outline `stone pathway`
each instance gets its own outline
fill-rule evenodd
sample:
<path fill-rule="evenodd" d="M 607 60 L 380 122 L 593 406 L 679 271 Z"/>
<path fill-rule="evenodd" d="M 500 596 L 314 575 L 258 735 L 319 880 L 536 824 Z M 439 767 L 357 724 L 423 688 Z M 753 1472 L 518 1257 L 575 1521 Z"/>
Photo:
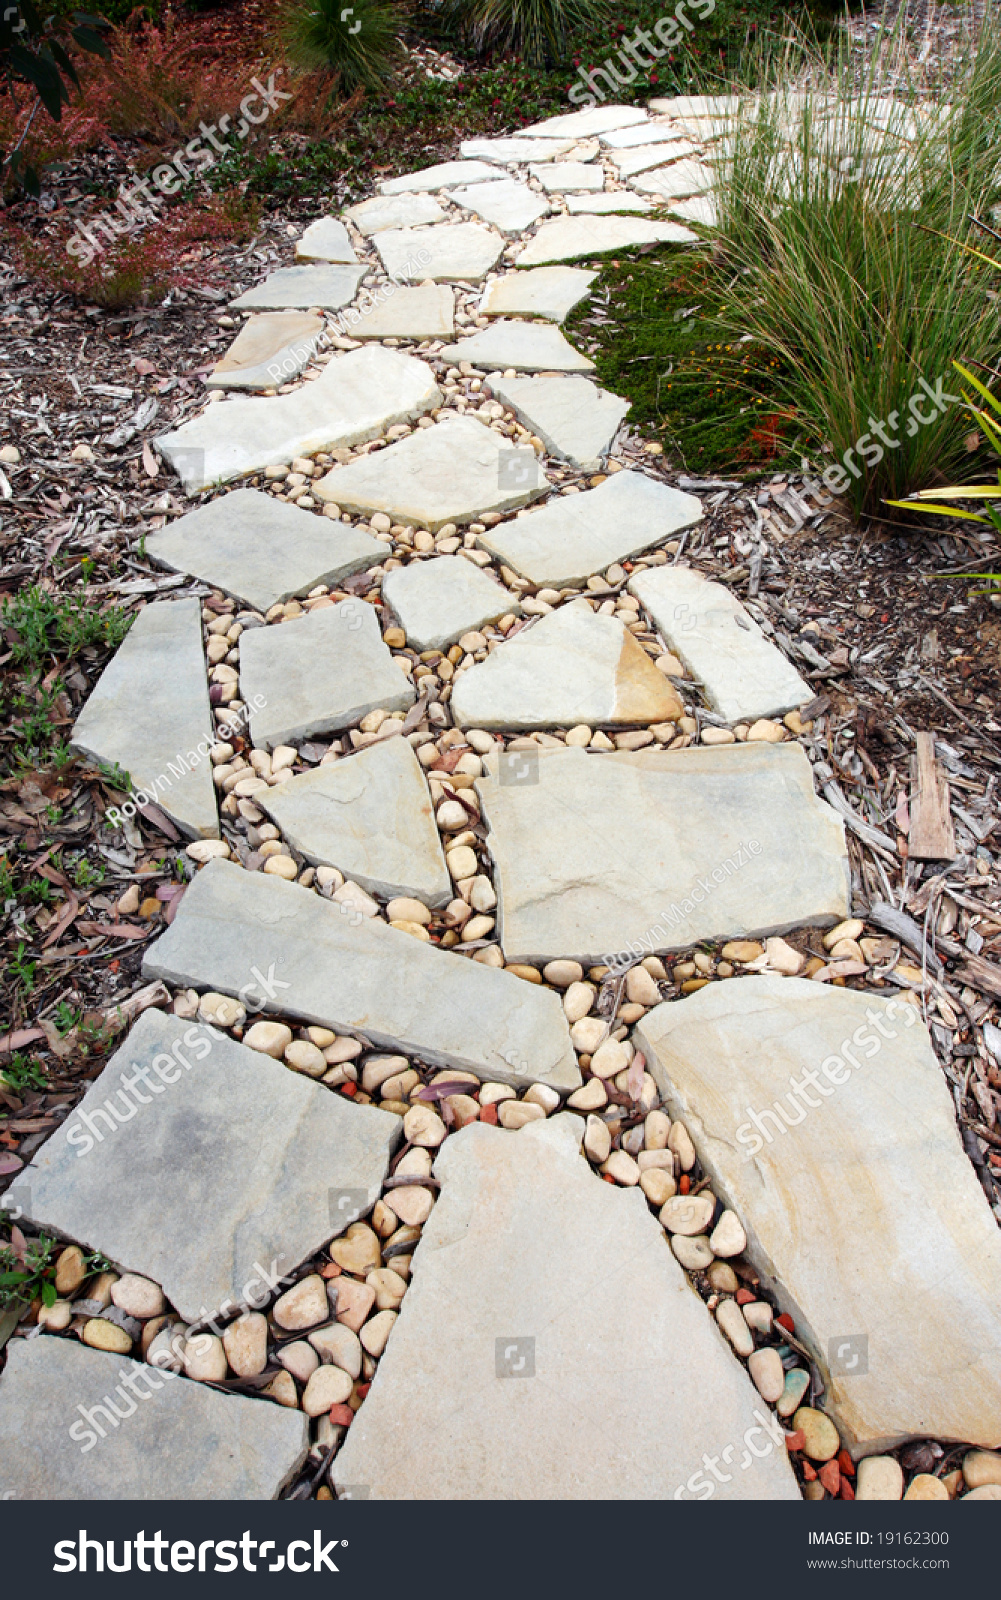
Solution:
<path fill-rule="evenodd" d="M 148 555 L 188 581 L 184 597 L 147 604 L 76 722 L 75 747 L 127 770 L 185 835 L 186 887 L 144 960 L 148 1010 L 12 1191 L 30 1224 L 60 1237 L 57 1294 L 10 1342 L 0 1395 L 5 1487 L 35 1497 L 709 1498 L 899 1498 L 906 1482 L 894 1448 L 912 1437 L 972 1447 L 947 1481 L 913 1469 L 907 1497 L 1001 1496 L 997 1227 L 966 1157 L 921 1012 L 924 976 L 866 933 L 853 896 L 843 817 L 826 804 L 809 685 L 743 607 L 684 553 L 703 503 L 664 481 L 655 455 L 622 450 L 627 403 L 593 383 L 591 362 L 558 327 L 587 292 L 602 254 L 649 241 L 689 246 L 713 217 L 712 172 L 735 102 L 682 99 L 562 115 L 512 138 L 467 140 L 459 159 L 383 183 L 379 194 L 305 230 L 295 259 L 234 303 L 243 326 L 208 381 L 211 404 L 158 444 L 196 505 L 150 537 Z"/>

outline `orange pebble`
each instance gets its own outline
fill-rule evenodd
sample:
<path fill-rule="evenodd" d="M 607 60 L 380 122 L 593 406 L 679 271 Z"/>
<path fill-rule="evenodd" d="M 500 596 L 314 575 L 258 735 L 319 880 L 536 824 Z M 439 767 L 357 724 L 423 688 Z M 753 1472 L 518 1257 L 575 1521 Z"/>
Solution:
<path fill-rule="evenodd" d="M 356 1082 L 347 1082 L 341 1086 L 340 1093 L 349 1098 L 354 1098 L 358 1091 Z"/>
<path fill-rule="evenodd" d="M 354 1413 L 347 1404 L 335 1404 L 330 1409 L 329 1415 L 331 1423 L 349 1428 L 353 1419 Z"/>
<path fill-rule="evenodd" d="M 789 1452 L 801 1451 L 805 1445 L 805 1435 L 802 1430 L 786 1433 L 785 1438 L 786 1447 Z"/>
<path fill-rule="evenodd" d="M 841 1500 L 850 1501 L 855 1499 L 855 1495 L 851 1485 L 846 1478 L 842 1478 L 840 1485 L 839 1493 Z"/>
<path fill-rule="evenodd" d="M 849 1453 L 846 1449 L 842 1449 L 836 1457 L 842 1476 L 855 1477 L 855 1466 Z"/>
<path fill-rule="evenodd" d="M 688 1174 L 682 1174 L 679 1181 L 679 1193 L 686 1196 L 690 1191 L 691 1184 Z"/>
<path fill-rule="evenodd" d="M 821 1466 L 818 1475 L 820 1481 L 828 1492 L 833 1496 L 837 1494 L 840 1487 L 841 1477 L 839 1466 L 836 1460 L 829 1460 Z"/>
<path fill-rule="evenodd" d="M 494 1103 L 480 1108 L 479 1121 L 496 1126 L 498 1122 L 497 1106 Z"/>
<path fill-rule="evenodd" d="M 804 1479 L 808 1482 L 816 1481 L 817 1473 L 809 1461 L 804 1461 L 802 1464 Z"/>

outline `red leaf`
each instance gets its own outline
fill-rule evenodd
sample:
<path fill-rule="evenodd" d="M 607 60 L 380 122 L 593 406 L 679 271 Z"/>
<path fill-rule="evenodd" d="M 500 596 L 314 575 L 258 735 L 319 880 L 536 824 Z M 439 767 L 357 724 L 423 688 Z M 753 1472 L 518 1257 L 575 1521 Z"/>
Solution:
<path fill-rule="evenodd" d="M 24 1164 L 21 1158 L 13 1154 L 0 1152 L 0 1176 L 5 1176 L 16 1172 L 22 1168 Z"/>

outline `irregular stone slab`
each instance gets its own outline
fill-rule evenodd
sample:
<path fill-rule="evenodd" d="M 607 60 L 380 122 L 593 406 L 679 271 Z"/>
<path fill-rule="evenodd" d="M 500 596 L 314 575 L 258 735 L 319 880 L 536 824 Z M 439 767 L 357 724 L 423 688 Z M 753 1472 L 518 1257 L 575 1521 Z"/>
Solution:
<path fill-rule="evenodd" d="M 670 118 L 662 118 L 607 132 L 601 134 L 599 143 L 610 152 L 669 141 L 677 136 L 675 123 Z"/>
<path fill-rule="evenodd" d="M 520 233 L 551 210 L 550 204 L 524 183 L 514 179 L 475 185 L 452 191 L 450 198 L 466 209 L 474 211 L 486 221 L 507 235 Z"/>
<path fill-rule="evenodd" d="M 333 501 L 345 509 L 380 510 L 392 514 L 395 520 L 424 527 L 433 532 L 449 522 L 465 523 L 488 511 L 503 511 L 524 505 L 546 491 L 550 485 L 533 460 L 526 462 L 533 476 L 522 470 L 528 451 L 517 451 L 502 437 L 475 418 L 461 416 L 427 429 L 420 429 L 386 449 L 334 469 L 312 487 L 314 496 Z"/>
<path fill-rule="evenodd" d="M 509 613 L 522 614 L 518 598 L 487 573 L 461 555 L 438 557 L 406 566 L 385 575 L 382 592 L 383 600 L 405 631 L 409 645 L 420 651 L 445 648 L 464 634 Z"/>
<path fill-rule="evenodd" d="M 653 203 L 643 197 L 624 190 L 616 190 L 607 192 L 588 195 L 575 194 L 567 195 L 565 201 L 567 210 L 570 215 L 580 214 L 601 215 L 612 213 L 644 213 L 654 209 Z"/>
<path fill-rule="evenodd" d="M 684 138 L 614 153 L 610 156 L 617 169 L 620 179 L 624 179 L 657 166 L 671 163 L 692 154 L 695 147 Z"/>
<path fill-rule="evenodd" d="M 545 267 L 529 271 L 509 273 L 493 281 L 485 291 L 479 307 L 480 315 L 488 317 L 510 315 L 537 316 L 561 323 L 577 303 L 585 298 L 596 273 L 568 267 Z"/>
<path fill-rule="evenodd" d="M 241 638 L 240 685 L 244 701 L 262 706 L 251 714 L 251 735 L 255 746 L 269 748 L 346 728 L 374 709 L 405 710 L 415 701 L 415 689 L 400 671 L 383 641 L 375 609 L 363 601 L 351 599 L 287 622 L 245 632 Z"/>
<path fill-rule="evenodd" d="M 99 1250 L 124 1270 L 137 1272 L 157 1282 L 187 1322 L 261 1301 L 275 1289 L 261 1280 L 261 1268 L 278 1276 L 289 1273 L 353 1220 L 330 1205 L 328 1189 L 356 1191 L 355 1216 L 373 1205 L 402 1132 L 401 1119 L 373 1107 L 352 1105 L 313 1080 L 215 1030 L 147 1009 L 84 1098 L 25 1168 L 33 1220 Z M 242 999 L 272 1008 L 261 986 L 275 974 L 278 952 L 261 950 L 258 974 L 249 947 L 241 969 Z M 278 962 L 279 980 L 298 990 L 298 972 Z M 131 1089 L 141 1078 L 149 1090 Z"/>
<path fill-rule="evenodd" d="M 647 112 L 640 107 L 609 105 L 559 115 L 532 125 L 522 130 L 522 136 L 537 137 L 572 137 L 575 141 L 613 129 L 636 125 L 647 121 Z"/>
<path fill-rule="evenodd" d="M 291 380 L 304 368 L 315 351 L 324 326 L 322 317 L 295 312 L 257 314 L 249 318 L 227 352 L 204 382 L 209 388 L 258 389 L 274 388 Z"/>
<path fill-rule="evenodd" d="M 429 194 L 414 193 L 395 196 L 377 196 L 346 209 L 342 214 L 351 220 L 362 234 L 369 237 L 383 230 L 419 226 L 443 221 L 447 214 Z"/>
<path fill-rule="evenodd" d="M 680 96 L 654 99 L 649 102 L 649 110 L 671 118 L 685 117 L 723 120 L 737 115 L 741 107 L 741 97 L 737 95 L 720 96 Z"/>
<path fill-rule="evenodd" d="M 575 584 L 701 520 L 702 504 L 695 496 L 685 494 L 639 472 L 625 470 L 609 478 L 597 488 L 572 496 L 555 497 L 539 510 L 499 525 L 479 537 L 480 544 L 534 584 L 561 587 Z"/>
<path fill-rule="evenodd" d="M 813 698 L 813 691 L 780 650 L 767 639 L 761 629 L 728 588 L 710 581 L 693 569 L 668 567 L 646 570 L 630 579 L 629 588 L 654 620 L 672 650 L 689 669 L 691 675 L 703 683 L 711 706 L 729 722 L 752 721 L 789 711 Z"/>
<path fill-rule="evenodd" d="M 414 340 L 454 338 L 454 292 L 446 286 L 429 282 L 413 288 L 394 286 L 368 307 L 361 305 L 362 316 L 350 322 L 350 337 L 362 340 L 394 337 Z"/>
<path fill-rule="evenodd" d="M 235 309 L 270 309 L 318 307 L 329 310 L 337 310 L 349 304 L 354 297 L 366 270 L 364 266 L 338 266 L 316 264 L 276 269 L 262 282 L 229 303 Z"/>
<path fill-rule="evenodd" d="M 958 1134 L 951 1096 L 918 1010 L 895 998 L 762 974 L 731 985 L 712 984 L 677 1005 L 659 1005 L 644 1017 L 635 1037 L 674 1115 L 684 1118 L 716 1193 L 740 1216 L 748 1236 L 747 1254 L 815 1357 L 827 1388 L 823 1404 L 856 1454 L 871 1454 L 915 1436 L 1001 1446 L 1001 1377 L 996 1356 L 1001 1340 L 1001 1238 Z"/>
<path fill-rule="evenodd" d="M 541 439 L 550 453 L 585 470 L 597 471 L 623 419 L 631 408 L 631 403 L 602 389 L 583 377 L 498 378 L 491 380 L 491 391 L 495 398 L 514 411 L 520 422 Z"/>
<path fill-rule="evenodd" d="M 295 253 L 297 261 L 306 263 L 317 262 L 356 264 L 358 259 L 350 240 L 347 230 L 343 223 L 332 217 L 328 216 L 317 219 L 306 228 L 296 245 Z"/>
<path fill-rule="evenodd" d="M 94 761 L 118 766 L 130 775 L 134 788 L 158 805 L 187 836 L 197 838 L 219 837 L 215 790 L 207 750 L 216 740 L 208 693 L 199 600 L 188 598 L 149 603 L 136 617 L 126 638 L 103 672 L 74 724 L 70 746 Z"/>
<path fill-rule="evenodd" d="M 504 164 L 550 161 L 572 149 L 577 141 L 573 138 L 536 139 L 514 136 L 510 137 L 481 138 L 464 141 L 460 144 L 460 153 L 463 157 Z"/>
<path fill-rule="evenodd" d="M 504 248 L 503 237 L 477 223 L 465 222 L 417 230 L 405 229 L 380 231 L 374 238 L 387 273 L 394 279 L 410 281 L 479 282 L 496 262 Z M 493 169 L 494 177 L 500 176 L 498 169 Z"/>
<path fill-rule="evenodd" d="M 159 565 L 195 576 L 263 612 L 279 601 L 306 595 L 318 584 L 334 585 L 354 573 L 382 561 L 386 548 L 366 532 L 313 514 L 254 489 L 244 488 L 222 495 L 147 536 L 147 554 Z"/>
<path fill-rule="evenodd" d="M 801 745 L 746 744 L 668 752 L 639 751 L 592 755 L 578 748 L 542 749 L 533 782 L 498 781 L 497 757 L 485 757 L 486 776 L 476 783 L 489 829 L 488 846 L 497 865 L 498 927 L 508 961 L 574 958 L 590 966 L 688 946 L 704 939 L 763 936 L 803 925 L 828 926 L 849 912 L 848 864 L 842 821 L 814 794 L 811 767 Z"/>
<path fill-rule="evenodd" d="M 244 475 L 261 472 L 269 465 L 286 465 L 298 456 L 357 444 L 381 436 L 390 425 L 413 420 L 443 402 L 431 369 L 426 363 L 387 349 L 372 347 L 332 359 L 319 378 L 290 394 L 264 398 L 247 397 L 210 405 L 202 413 L 157 439 L 157 447 L 181 477 L 188 495 Z"/>
<path fill-rule="evenodd" d="M 604 188 L 604 171 L 600 164 L 567 161 L 549 165 L 531 165 L 529 169 L 531 176 L 541 183 L 546 191 L 552 193 L 598 191 Z"/>
<path fill-rule="evenodd" d="M 303 1413 L 237 1394 L 232 1395 L 168 1372 L 152 1378 L 150 1365 L 87 1348 L 73 1340 L 43 1335 L 35 1340 L 13 1340 L 7 1347 L 7 1366 L 0 1380 L 0 1438 L 3 1442 L 4 1484 L 17 1501 L 69 1500 L 157 1502 L 175 1500 L 275 1500 L 302 1464 L 309 1446 L 309 1424 Z"/>
<path fill-rule="evenodd" d="M 416 1249 L 412 1281 L 368 1396 L 332 1467 L 338 1487 L 363 1484 L 376 1500 L 507 1499 L 548 1500 L 653 1499 L 704 1498 L 703 1453 L 717 1456 L 729 1444 L 732 1467 L 718 1488 L 718 1499 L 800 1499 L 779 1429 L 686 1280 L 639 1189 L 615 1189 L 598 1179 L 579 1150 L 582 1122 L 568 1113 L 524 1127 L 516 1136 L 476 1123 L 448 1139 L 434 1162 L 442 1190 Z M 617 1427 L 608 1426 L 608 1397 L 594 1374 L 620 1369 L 627 1361 L 630 1379 L 616 1391 Z M 740 1443 L 754 1438 L 754 1454 Z"/>
<path fill-rule="evenodd" d="M 699 237 L 680 224 L 613 215 L 602 217 L 562 217 L 543 223 L 518 257 L 517 266 L 526 267 L 593 256 L 642 244 L 659 242 L 696 243 Z"/>
<path fill-rule="evenodd" d="M 595 364 L 574 348 L 558 328 L 549 324 L 535 324 L 517 320 L 502 320 L 441 351 L 441 358 L 455 362 L 468 361 L 483 369 L 514 369 L 530 371 L 592 372 Z"/>
<path fill-rule="evenodd" d="M 435 819 L 428 785 L 414 751 L 404 738 L 393 737 L 364 748 L 345 760 L 319 767 L 262 792 L 260 806 L 280 828 L 285 838 L 312 863 L 333 865 L 371 894 L 388 899 L 398 895 L 415 897 L 430 906 L 443 906 L 452 899 L 451 884 Z"/>
<path fill-rule="evenodd" d="M 297 885 L 216 860 L 199 870 L 165 936 L 147 949 L 143 972 L 174 982 L 236 995 L 253 982 L 253 965 L 266 974 L 272 962 L 292 985 L 269 999 L 268 1008 L 289 1017 L 363 1035 L 379 1048 L 401 1049 L 435 1065 L 466 1067 L 479 1076 L 519 1085 L 543 1080 L 562 1092 L 577 1088 L 581 1080 L 562 1005 L 554 991 L 423 942 L 374 918 L 368 920 Z"/>
<path fill-rule="evenodd" d="M 715 200 L 709 195 L 697 195 L 682 201 L 672 202 L 666 207 L 670 213 L 681 217 L 685 220 L 701 224 L 708 227 L 716 227 L 718 223 L 718 212 Z"/>
<path fill-rule="evenodd" d="M 682 717 L 684 708 L 674 689 L 618 618 L 596 615 L 583 597 L 539 619 L 534 625 L 498 647 L 486 660 L 461 673 L 454 682 L 451 704 L 454 722 L 460 727 L 527 729 L 553 726 L 651 724 Z"/>
<path fill-rule="evenodd" d="M 381 194 L 390 196 L 408 193 L 435 191 L 452 188 L 466 184 L 502 178 L 496 166 L 486 162 L 461 160 L 438 164 L 380 183 Z"/>
<path fill-rule="evenodd" d="M 710 169 L 696 161 L 686 159 L 642 173 L 629 180 L 631 186 L 643 193 L 656 194 L 666 199 L 679 198 L 710 190 L 715 182 L 715 175 Z"/>

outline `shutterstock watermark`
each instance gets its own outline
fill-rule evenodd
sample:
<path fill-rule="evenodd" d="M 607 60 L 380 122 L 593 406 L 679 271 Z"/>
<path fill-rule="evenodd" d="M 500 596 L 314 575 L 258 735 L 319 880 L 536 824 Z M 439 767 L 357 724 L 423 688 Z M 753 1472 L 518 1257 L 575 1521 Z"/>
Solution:
<path fill-rule="evenodd" d="M 123 1072 L 119 1075 L 123 1087 L 92 1110 L 79 1109 L 75 1120 L 67 1127 L 66 1139 L 76 1150 L 78 1159 L 85 1156 L 110 1133 L 115 1133 L 120 1126 L 135 1117 L 141 1105 L 154 1104 L 154 1097 L 166 1093 L 166 1088 L 181 1078 L 181 1068 L 189 1072 L 194 1064 L 182 1052 L 182 1046 L 193 1054 L 196 1062 L 204 1060 L 212 1050 L 212 1038 L 206 1036 L 202 1025 L 193 1025 L 171 1048 L 171 1053 L 162 1052 L 148 1065 L 132 1063 L 132 1077 Z M 147 1096 L 139 1086 L 140 1082 L 151 1091 Z M 115 1104 L 115 1098 L 121 1102 L 121 1108 Z M 105 1126 L 101 1128 L 99 1118 Z"/>
<path fill-rule="evenodd" d="M 122 826 L 125 820 L 132 818 L 143 806 L 158 802 L 160 790 L 164 792 L 194 769 L 226 731 L 238 733 L 243 722 L 266 705 L 266 697 L 260 693 L 216 730 L 217 738 L 203 738 L 194 748 L 186 753 L 176 752 L 176 762 L 167 762 L 167 773 L 161 773 L 149 784 L 135 791 L 121 807 L 108 807 L 105 816 L 115 828 Z"/>
<path fill-rule="evenodd" d="M 640 69 L 647 71 L 660 59 L 684 40 L 683 28 L 691 34 L 696 26 L 687 13 L 692 10 L 699 22 L 706 20 L 715 10 L 715 0 L 680 0 L 673 13 L 659 18 L 652 29 L 663 48 L 658 48 L 649 30 L 637 28 L 633 39 L 624 39 L 616 54 L 606 58 L 602 66 L 589 69 L 578 67 L 579 83 L 573 84 L 568 93 L 569 102 L 587 110 L 606 98 L 606 94 L 595 80 L 602 77 L 613 100 L 617 97 L 619 89 L 635 80 Z M 654 58 L 648 61 L 640 53 L 641 44 Z M 620 73 L 616 59 L 625 71 Z"/>
<path fill-rule="evenodd" d="M 413 257 L 408 259 L 400 273 L 391 277 L 388 284 L 377 286 L 375 290 L 363 289 L 359 298 L 359 303 L 331 316 L 332 327 L 343 337 L 351 337 L 351 329 L 356 329 L 364 317 L 383 304 L 402 286 L 407 286 L 418 269 L 429 264 L 432 259 L 431 253 L 423 248 Z M 317 337 L 306 339 L 291 347 L 282 360 L 269 363 L 266 369 L 276 386 L 295 376 L 316 349 Z"/>
<path fill-rule="evenodd" d="M 673 902 L 669 909 L 660 913 L 661 921 L 650 928 L 637 940 L 630 941 L 628 948 L 602 956 L 603 963 L 614 972 L 620 972 L 632 966 L 639 959 L 669 945 L 669 932 L 691 916 L 713 891 L 762 852 L 762 846 L 757 839 L 749 839 L 746 844 L 739 845 L 733 855 L 727 858 L 704 877 L 699 877 L 681 903 Z"/>
<path fill-rule="evenodd" d="M 722 1467 L 733 1465 L 737 1471 L 745 1471 L 752 1467 L 755 1461 L 766 1459 L 777 1448 L 785 1449 L 785 1434 L 776 1419 L 769 1413 L 755 1409 L 753 1414 L 758 1424 L 746 1430 L 742 1438 L 743 1454 L 739 1462 L 734 1462 L 734 1455 L 740 1444 L 729 1443 L 719 1454 L 711 1456 L 706 1451 L 702 1458 L 703 1466 L 691 1475 L 686 1482 L 676 1489 L 673 1496 L 676 1501 L 691 1497 L 698 1500 L 706 1500 L 715 1494 L 718 1485 L 732 1482 L 734 1472 L 723 1472 Z"/>

